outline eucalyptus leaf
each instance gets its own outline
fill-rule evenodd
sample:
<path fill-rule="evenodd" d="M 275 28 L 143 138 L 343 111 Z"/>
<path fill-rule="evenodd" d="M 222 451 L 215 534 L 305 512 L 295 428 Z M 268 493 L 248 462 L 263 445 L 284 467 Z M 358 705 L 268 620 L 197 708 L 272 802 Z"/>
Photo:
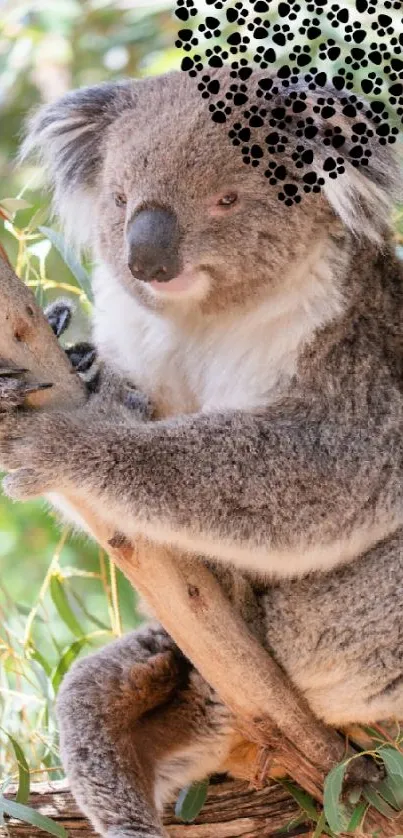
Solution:
<path fill-rule="evenodd" d="M 396 776 L 400 778 L 403 783 L 403 754 L 397 748 L 389 747 L 383 747 L 378 749 L 379 757 L 381 757 L 385 764 L 388 774 Z"/>
<path fill-rule="evenodd" d="M 30 786 L 30 776 L 29 767 L 26 758 L 22 749 L 18 742 L 8 733 L 6 731 L 6 734 L 13 748 L 15 756 L 17 761 L 19 778 L 18 789 L 16 796 L 16 802 L 24 804 L 29 800 Z"/>
<path fill-rule="evenodd" d="M 327 821 L 332 831 L 338 833 L 346 831 L 348 823 L 346 816 L 345 809 L 340 801 L 344 777 L 348 763 L 348 760 L 335 766 L 327 776 L 324 785 L 324 809 Z"/>
<path fill-rule="evenodd" d="M 312 797 L 294 784 L 286 780 L 285 780 L 280 783 L 285 787 L 301 808 L 309 817 L 312 820 L 316 823 L 320 817 L 314 801 Z"/>
<path fill-rule="evenodd" d="M 82 637 L 81 639 L 76 641 L 68 647 L 60 659 L 52 678 L 52 682 L 55 693 L 57 693 L 59 687 L 64 676 L 67 672 L 84 647 L 89 641 L 87 637 Z"/>
<path fill-rule="evenodd" d="M 400 778 L 395 775 L 388 775 L 388 777 L 376 787 L 379 794 L 392 806 L 399 810 L 403 809 L 403 784 Z"/>
<path fill-rule="evenodd" d="M 177 817 L 187 823 L 194 821 L 203 807 L 207 797 L 209 782 L 207 778 L 205 781 L 195 783 L 185 788 L 179 793 L 175 808 L 175 813 Z"/>
<path fill-rule="evenodd" d="M 30 233 L 34 231 L 47 219 L 49 212 L 49 207 L 46 205 L 38 208 L 32 216 L 29 223 L 27 228 L 27 232 Z"/>
<path fill-rule="evenodd" d="M 7 213 L 12 215 L 20 210 L 25 209 L 32 207 L 32 205 L 24 199 L 20 198 L 5 198 L 0 200 L 0 205 Z"/>
<path fill-rule="evenodd" d="M 82 638 L 86 633 L 78 621 L 71 607 L 61 581 L 58 575 L 52 575 L 50 582 L 50 591 L 53 602 L 63 622 L 67 625 L 71 632 L 79 638 Z"/>
<path fill-rule="evenodd" d="M 54 821 L 50 818 L 41 814 L 30 807 L 10 800 L 0 795 L 0 811 L 12 817 L 20 820 L 33 826 L 43 830 L 57 838 L 68 838 L 68 834 L 64 827 Z"/>
<path fill-rule="evenodd" d="M 378 811 L 386 817 L 390 819 L 393 819 L 399 816 L 399 812 L 388 804 L 377 792 L 374 788 L 370 786 L 366 786 L 363 791 L 363 795 L 368 802 Z"/>
<path fill-rule="evenodd" d="M 320 816 L 318 820 L 314 831 L 312 834 L 312 838 L 320 838 L 323 833 L 324 829 L 326 825 L 326 819 L 324 811 L 323 811 Z"/>
<path fill-rule="evenodd" d="M 361 802 L 357 804 L 353 811 L 347 828 L 347 832 L 353 833 L 359 828 L 361 824 L 366 811 L 368 807 L 367 803 L 365 801 L 361 801 Z"/>
<path fill-rule="evenodd" d="M 59 253 L 63 260 L 70 270 L 78 284 L 89 300 L 93 300 L 90 278 L 87 272 L 77 259 L 73 251 L 66 243 L 61 233 L 46 226 L 39 225 L 38 229 L 44 236 L 50 240 L 52 244 Z"/>

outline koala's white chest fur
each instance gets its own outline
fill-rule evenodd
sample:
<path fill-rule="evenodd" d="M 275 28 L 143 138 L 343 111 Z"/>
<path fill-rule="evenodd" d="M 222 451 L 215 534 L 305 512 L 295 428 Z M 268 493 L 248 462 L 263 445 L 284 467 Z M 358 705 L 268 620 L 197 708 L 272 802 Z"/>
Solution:
<path fill-rule="evenodd" d="M 96 304 L 94 323 L 95 340 L 104 357 L 152 398 L 161 416 L 222 409 L 253 409 L 270 404 L 282 394 L 296 371 L 298 356 L 302 347 L 325 322 L 339 310 L 340 300 L 334 294 L 329 297 L 324 275 L 326 271 L 323 264 L 322 269 L 312 273 L 298 292 L 271 298 L 246 312 L 211 318 L 176 320 L 148 310 L 131 295 L 105 275 L 105 268 L 100 268 L 95 276 Z"/>

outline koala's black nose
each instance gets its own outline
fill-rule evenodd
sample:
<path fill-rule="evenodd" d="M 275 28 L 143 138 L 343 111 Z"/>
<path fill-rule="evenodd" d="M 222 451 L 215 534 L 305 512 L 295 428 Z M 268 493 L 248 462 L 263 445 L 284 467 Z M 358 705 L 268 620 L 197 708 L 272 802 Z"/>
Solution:
<path fill-rule="evenodd" d="M 174 213 L 162 208 L 151 208 L 140 211 L 129 224 L 127 230 L 127 238 L 129 249 L 129 258 L 128 263 L 130 270 L 134 277 L 147 282 L 154 280 L 166 282 L 178 275 L 180 271 L 178 252 L 179 236 L 179 231 L 177 219 Z"/>

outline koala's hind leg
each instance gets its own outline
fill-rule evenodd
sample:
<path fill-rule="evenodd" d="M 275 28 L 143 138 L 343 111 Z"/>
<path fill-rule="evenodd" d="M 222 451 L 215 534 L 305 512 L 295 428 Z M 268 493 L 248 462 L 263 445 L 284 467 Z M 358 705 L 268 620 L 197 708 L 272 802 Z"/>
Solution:
<path fill-rule="evenodd" d="M 62 756 L 73 794 L 97 831 L 106 838 L 162 838 L 164 834 L 160 818 L 161 807 L 179 788 L 218 770 L 226 761 L 230 750 L 232 729 L 230 715 L 210 688 L 182 655 L 161 626 L 153 625 L 132 633 L 75 664 L 63 683 L 58 699 L 57 712 L 60 730 Z"/>

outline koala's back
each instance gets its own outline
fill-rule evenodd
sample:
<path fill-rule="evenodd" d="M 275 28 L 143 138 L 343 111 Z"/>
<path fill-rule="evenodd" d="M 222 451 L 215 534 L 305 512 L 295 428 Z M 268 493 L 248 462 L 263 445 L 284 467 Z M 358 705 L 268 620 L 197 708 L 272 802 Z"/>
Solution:
<path fill-rule="evenodd" d="M 403 612 L 401 607 L 403 591 L 403 528 L 353 563 L 324 574 L 312 574 L 303 579 L 286 581 L 271 585 L 261 594 L 267 645 L 299 689 L 303 692 L 314 712 L 329 724 L 341 726 L 351 722 L 366 723 L 393 717 L 403 719 Z"/>

